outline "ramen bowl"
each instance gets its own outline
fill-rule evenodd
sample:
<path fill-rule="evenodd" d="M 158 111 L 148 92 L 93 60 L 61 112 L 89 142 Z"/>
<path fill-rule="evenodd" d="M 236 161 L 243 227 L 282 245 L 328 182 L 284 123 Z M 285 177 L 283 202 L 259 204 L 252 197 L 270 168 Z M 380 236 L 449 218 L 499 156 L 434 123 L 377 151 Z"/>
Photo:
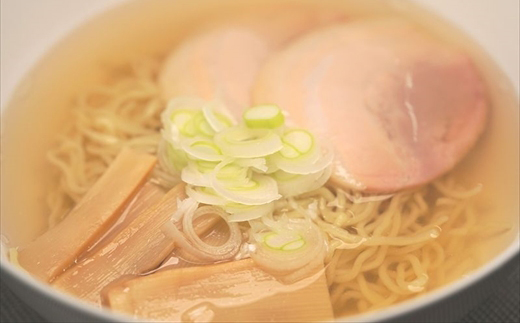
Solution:
<path fill-rule="evenodd" d="M 44 161 L 45 152 L 63 121 L 70 98 L 103 79 L 99 66 L 167 50 L 180 36 L 174 32 L 164 43 L 154 42 L 153 30 L 164 30 L 165 24 L 158 23 L 148 28 L 153 13 L 141 2 L 119 0 L 73 1 L 48 0 L 39 2 L 21 1 L 7 1 L 2 4 L 2 69 L 2 191 L 11 191 L 2 197 L 2 235 L 11 241 L 3 239 L 1 259 L 2 279 L 14 293 L 46 319 L 59 322 L 112 321 L 129 322 L 134 318 L 95 307 L 65 294 L 37 280 L 7 260 L 7 244 L 28 241 L 40 234 L 44 225 L 41 220 L 31 218 L 31 214 L 37 213 L 43 203 L 42 188 L 48 179 Z M 488 130 L 475 150 L 458 166 L 463 174 L 483 173 L 482 180 L 491 197 L 499 195 L 500 206 L 493 209 L 493 214 L 503 214 L 497 221 L 511 223 L 511 230 L 489 246 L 487 259 L 484 264 L 452 283 L 423 295 L 383 309 L 354 316 L 338 317 L 339 321 L 412 321 L 454 321 L 472 309 L 504 281 L 518 262 L 519 254 L 519 169 L 519 131 L 518 118 L 519 66 L 519 4 L 516 0 L 503 1 L 498 4 L 490 0 L 471 0 L 457 1 L 438 0 L 434 1 L 388 1 L 397 10 L 412 15 L 426 24 L 435 25 L 438 21 L 446 20 L 446 26 L 437 30 L 441 33 L 450 33 L 452 24 L 475 41 L 464 39 L 469 48 L 484 48 L 475 50 L 475 56 L 487 79 L 493 83 L 492 90 L 493 104 L 504 108 L 493 110 Z M 170 1 L 175 12 L 184 12 L 183 24 L 190 27 L 190 17 L 201 11 L 217 10 L 218 2 L 209 1 L 205 4 L 188 5 L 186 1 Z M 28 93 L 41 90 L 67 92 L 69 97 L 56 95 L 46 101 L 38 101 Z M 37 104 L 42 107 L 27 119 L 27 115 L 17 110 Z M 13 161 L 25 161 L 23 174 L 18 171 L 10 172 Z M 35 180 L 43 184 L 34 188 L 25 184 Z M 41 85 L 48 82 L 54 84 L 46 88 Z M 133 28 L 133 33 L 129 36 L 128 28 Z"/>

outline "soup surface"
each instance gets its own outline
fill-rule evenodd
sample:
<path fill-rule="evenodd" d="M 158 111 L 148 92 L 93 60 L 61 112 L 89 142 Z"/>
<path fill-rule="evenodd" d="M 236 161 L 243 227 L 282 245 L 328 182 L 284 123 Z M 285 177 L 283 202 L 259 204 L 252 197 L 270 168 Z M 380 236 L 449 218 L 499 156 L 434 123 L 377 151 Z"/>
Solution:
<path fill-rule="evenodd" d="M 171 188 L 180 181 L 179 175 L 160 162 L 148 178 L 152 178 L 125 205 L 125 210 L 103 236 L 88 243 L 73 262 L 42 276 L 28 270 L 57 288 L 94 303 L 146 318 L 194 320 L 320 320 L 377 310 L 436 289 L 471 272 L 492 258 L 518 235 L 519 207 L 518 100 L 510 83 L 477 45 L 444 21 L 407 2 L 379 1 L 261 1 L 134 1 L 106 13 L 78 29 L 43 58 L 19 86 L 2 117 L 2 242 L 19 250 L 22 267 L 33 240 L 56 227 L 85 202 L 98 180 L 107 170 L 123 147 L 161 157 L 161 115 L 171 97 L 194 96 L 207 100 L 218 99 L 240 118 L 241 110 L 254 104 L 277 103 L 282 110 L 289 110 L 297 126 L 319 133 L 319 123 L 298 118 L 297 77 L 286 89 L 279 78 L 269 79 L 273 69 L 281 75 L 299 46 L 305 48 L 306 34 L 318 40 L 320 31 L 332 26 L 391 20 L 419 26 L 429 35 L 450 47 L 467 54 L 482 79 L 490 108 L 483 133 L 470 151 L 450 172 L 446 173 L 472 145 L 466 146 L 442 171 L 432 170 L 437 165 L 427 165 L 429 173 L 411 184 L 369 182 L 369 194 L 357 185 L 341 185 L 335 179 L 318 189 L 282 199 L 273 205 L 274 219 L 312 217 L 298 213 L 317 212 L 312 222 L 326 236 L 322 262 L 306 272 L 297 266 L 281 276 L 263 269 L 254 253 L 251 261 L 247 250 L 236 251 L 233 260 L 202 262 L 186 254 L 186 248 L 165 247 L 164 236 L 155 243 L 150 236 L 165 230 L 161 208 L 178 209 L 177 199 L 169 198 L 185 196 Z M 158 225 L 142 224 L 143 239 L 135 235 L 134 253 L 142 252 L 137 267 L 116 248 L 147 209 Z M 233 238 L 234 227 L 214 220 L 203 231 L 195 220 L 194 229 L 206 244 L 213 246 Z M 240 234 L 251 239 L 256 229 L 254 220 L 235 226 Z M 95 264 L 122 258 L 132 270 L 121 267 L 99 267 Z M 354 131 L 347 142 L 333 140 L 337 152 L 357 141 Z M 148 171 L 128 168 L 127 179 L 140 178 Z M 154 300 L 162 298 L 177 304 L 168 310 Z M 88 274 L 112 277 L 93 282 L 83 279 Z M 139 242 L 148 239 L 149 245 L 139 249 Z M 142 164 L 150 162 L 128 153 Z M 241 249 L 253 245 L 245 238 Z M 384 101 L 386 90 L 376 89 Z M 296 56 L 312 66 L 313 60 Z M 332 119 L 337 108 L 330 105 Z M 285 312 L 275 308 L 284 303 Z M 107 182 L 116 186 L 117 177 Z M 111 276 L 99 272 L 119 272 Z M 274 309 L 266 317 L 265 308 Z M 243 288 L 252 282 L 256 288 Z M 347 157 L 356 162 L 355 153 Z M 357 165 L 364 170 L 364 160 Z M 393 169 L 384 163 L 379 167 Z"/>

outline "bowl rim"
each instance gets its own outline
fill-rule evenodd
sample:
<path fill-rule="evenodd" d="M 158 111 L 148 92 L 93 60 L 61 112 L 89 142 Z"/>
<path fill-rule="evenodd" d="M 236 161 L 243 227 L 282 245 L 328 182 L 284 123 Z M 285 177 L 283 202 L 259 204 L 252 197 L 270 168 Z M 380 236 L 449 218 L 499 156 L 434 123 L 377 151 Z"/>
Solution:
<path fill-rule="evenodd" d="M 474 285 L 492 274 L 512 260 L 520 254 L 520 231 L 514 240 L 504 250 L 481 266 L 459 279 L 446 285 L 415 298 L 398 303 L 377 311 L 350 316 L 338 317 L 335 321 L 352 322 L 379 322 L 394 319 L 400 316 L 410 314 L 437 303 L 446 298 L 454 295 Z M 108 322 L 112 321 L 125 322 L 139 322 L 143 319 L 133 317 L 122 313 L 114 312 L 106 308 L 100 308 L 53 288 L 52 286 L 38 280 L 8 261 L 4 251 L 0 256 L 0 267 L 10 278 L 14 278 L 17 282 L 40 294 L 49 298 L 53 301 L 72 308 L 82 313 Z"/>
<path fill-rule="evenodd" d="M 404 315 L 410 314 L 435 304 L 476 284 L 492 274 L 512 260 L 520 254 L 520 231 L 512 242 L 498 254 L 471 272 L 455 281 L 415 298 L 394 304 L 377 311 L 350 316 L 337 317 L 335 321 L 352 322 L 376 322 L 394 319 Z M 114 312 L 106 308 L 101 308 L 71 296 L 33 277 L 28 273 L 11 263 L 6 256 L 4 243 L 0 242 L 2 251 L 0 255 L 0 270 L 6 279 L 12 279 L 32 292 L 86 315 L 105 321 L 126 322 L 140 322 L 145 320 L 120 313 Z M 95 9 L 76 19 L 75 23 L 63 29 L 60 33 L 53 35 L 44 50 L 38 50 L 33 56 L 26 59 L 21 70 L 13 78 L 14 90 L 31 69 L 60 42 L 67 38 L 74 29 L 84 24 L 101 13 L 109 11 L 130 0 L 112 0 L 100 8 Z M 1 98 L 0 115 L 4 115 L 13 91 L 8 91 L 8 96 Z M 415 5 L 426 8 L 424 1 L 417 1 Z M 434 13 L 444 18 L 442 14 L 433 9 L 428 7 Z M 18 291 L 11 287 L 14 293 L 18 296 Z M 23 303 L 32 308 L 29 304 L 22 300 Z M 10 282 L 6 283 L 11 286 Z"/>

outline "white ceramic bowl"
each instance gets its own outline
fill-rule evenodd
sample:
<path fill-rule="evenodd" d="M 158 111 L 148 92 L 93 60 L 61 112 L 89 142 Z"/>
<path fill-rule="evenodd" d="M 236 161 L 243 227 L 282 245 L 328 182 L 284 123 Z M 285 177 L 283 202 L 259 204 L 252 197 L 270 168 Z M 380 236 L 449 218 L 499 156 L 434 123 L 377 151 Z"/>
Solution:
<path fill-rule="evenodd" d="M 21 79 L 52 46 L 78 26 L 93 16 L 119 4 L 126 0 L 84 0 L 80 1 L 58 0 L 2 0 L 1 21 L 1 93 L 2 115 L 8 100 Z M 459 26 L 484 47 L 508 77 L 518 93 L 520 84 L 519 77 L 519 0 L 502 0 L 498 2 L 491 0 L 416 0 Z M 473 307 L 487 295 L 493 286 L 498 284 L 518 261 L 519 249 L 519 236 L 491 261 L 479 269 L 456 282 L 424 296 L 392 307 L 377 313 L 362 315 L 349 320 L 362 321 L 448 321 L 456 319 Z M 1 257 L 1 272 L 3 282 L 7 283 L 16 294 L 48 320 L 56 322 L 117 321 L 130 321 L 129 317 L 120 316 L 91 306 L 56 291 L 18 270 L 7 261 L 3 251 Z"/>

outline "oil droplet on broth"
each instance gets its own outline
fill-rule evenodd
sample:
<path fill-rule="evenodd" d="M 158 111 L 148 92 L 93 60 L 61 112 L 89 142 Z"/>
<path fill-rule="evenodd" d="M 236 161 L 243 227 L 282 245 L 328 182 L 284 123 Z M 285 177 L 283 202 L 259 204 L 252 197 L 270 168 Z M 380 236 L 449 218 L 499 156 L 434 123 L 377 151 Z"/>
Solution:
<path fill-rule="evenodd" d="M 441 228 L 439 227 L 435 227 L 435 228 L 430 230 L 430 237 L 432 238 L 436 238 L 440 236 L 441 232 Z"/>
<path fill-rule="evenodd" d="M 424 274 L 419 275 L 419 277 L 410 283 L 408 284 L 407 288 L 412 292 L 417 293 L 422 291 L 425 289 L 427 282 L 428 284 L 429 277 L 427 274 L 423 273 Z"/>
<path fill-rule="evenodd" d="M 184 312 L 181 316 L 181 322 L 210 322 L 214 320 L 216 307 L 215 305 L 209 302 L 203 302 L 190 308 Z"/>

